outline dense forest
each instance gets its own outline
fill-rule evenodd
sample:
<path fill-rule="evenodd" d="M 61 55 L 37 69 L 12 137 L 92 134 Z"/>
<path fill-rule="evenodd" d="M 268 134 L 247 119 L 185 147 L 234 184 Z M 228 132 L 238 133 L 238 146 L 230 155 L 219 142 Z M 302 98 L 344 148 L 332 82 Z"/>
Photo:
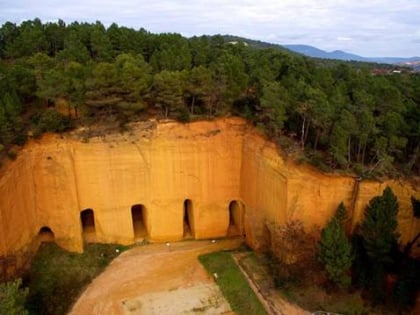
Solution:
<path fill-rule="evenodd" d="M 294 54 L 274 45 L 252 45 L 221 35 L 186 38 L 178 34 L 153 34 L 143 29 L 137 30 L 113 24 L 106 28 L 102 23 L 73 23 L 66 25 L 63 21 L 42 23 L 38 18 L 18 25 L 8 22 L 0 27 L 0 151 L 9 152 L 13 144 L 23 144 L 28 135 L 36 136 L 48 131 L 64 131 L 77 125 L 105 122 L 112 118 L 121 124 L 153 115 L 186 121 L 197 118 L 207 118 L 232 114 L 242 116 L 256 125 L 275 141 L 286 147 L 293 147 L 305 153 L 306 159 L 319 167 L 357 171 L 361 176 L 412 174 L 420 174 L 420 75 L 408 72 L 394 73 L 373 71 L 381 65 L 317 60 Z M 72 115 L 56 109 L 59 102 L 65 102 Z"/>

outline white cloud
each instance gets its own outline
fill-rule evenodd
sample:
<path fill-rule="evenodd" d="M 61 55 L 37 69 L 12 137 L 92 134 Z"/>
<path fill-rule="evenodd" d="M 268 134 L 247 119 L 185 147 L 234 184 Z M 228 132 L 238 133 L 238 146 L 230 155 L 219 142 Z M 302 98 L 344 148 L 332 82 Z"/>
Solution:
<path fill-rule="evenodd" d="M 338 41 L 352 41 L 352 38 L 351 37 L 339 36 L 336 38 Z"/>
<path fill-rule="evenodd" d="M 68 22 L 75 20 L 92 22 L 99 20 L 108 25 L 115 22 L 121 25 L 137 28 L 143 27 L 153 32 L 179 32 L 187 36 L 218 33 L 244 36 L 286 44 L 291 43 L 311 44 L 327 50 L 348 49 L 352 52 L 370 56 L 375 55 L 397 55 L 406 56 L 419 54 L 420 50 L 419 38 L 420 0 L 377 0 L 363 1 L 341 0 L 247 0 L 229 1 L 217 0 L 212 1 L 198 0 L 133 1 L 125 0 L 83 0 L 69 1 L 39 0 L 35 2 L 22 0 L 0 0 L 0 23 L 7 21 L 19 22 L 36 17 L 46 20 L 56 20 L 60 18 Z"/>

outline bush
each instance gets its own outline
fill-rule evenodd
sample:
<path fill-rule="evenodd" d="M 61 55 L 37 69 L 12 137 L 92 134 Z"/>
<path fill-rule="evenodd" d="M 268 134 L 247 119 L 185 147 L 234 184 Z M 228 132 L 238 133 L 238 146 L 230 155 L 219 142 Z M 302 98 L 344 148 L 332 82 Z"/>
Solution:
<path fill-rule="evenodd" d="M 35 126 L 35 135 L 43 134 L 41 133 L 45 132 L 62 132 L 71 128 L 72 121 L 69 117 L 65 116 L 53 109 L 48 109 L 38 113 L 31 118 Z"/>
<path fill-rule="evenodd" d="M 178 121 L 183 122 L 181 123 L 186 123 L 190 121 L 190 116 L 189 111 L 185 108 L 181 108 L 178 113 L 177 117 L 176 117 Z"/>
<path fill-rule="evenodd" d="M 85 246 L 84 253 L 80 254 L 67 252 L 54 244 L 43 243 L 33 260 L 27 279 L 30 292 L 27 301 L 27 307 L 32 314 L 53 315 L 67 314 L 70 307 L 86 285 L 92 281 L 109 263 L 115 257 L 126 248 L 118 245 L 108 244 L 89 244 Z"/>
<path fill-rule="evenodd" d="M 28 294 L 28 288 L 21 288 L 22 282 L 20 278 L 16 280 L 0 284 L 0 314 L 15 315 L 25 315 L 30 313 L 24 308 L 26 298 Z"/>
<path fill-rule="evenodd" d="M 415 303 L 417 295 L 420 289 L 420 261 L 416 260 L 412 258 L 407 258 L 399 269 L 398 275 L 397 282 L 393 290 L 393 296 L 399 307 L 412 307 Z"/>
<path fill-rule="evenodd" d="M 312 282 L 319 274 L 320 267 L 316 259 L 316 235 L 318 231 L 313 231 L 310 233 L 305 232 L 302 222 L 296 220 L 292 220 L 281 226 L 275 226 L 271 228 L 272 240 L 271 251 L 270 255 L 271 259 L 271 266 L 275 281 L 278 286 L 282 286 L 284 283 L 291 282 L 298 284 L 308 282 Z"/>
<path fill-rule="evenodd" d="M 15 151 L 11 150 L 9 151 L 8 151 L 7 155 L 10 160 L 16 160 L 17 156 L 17 153 Z"/>

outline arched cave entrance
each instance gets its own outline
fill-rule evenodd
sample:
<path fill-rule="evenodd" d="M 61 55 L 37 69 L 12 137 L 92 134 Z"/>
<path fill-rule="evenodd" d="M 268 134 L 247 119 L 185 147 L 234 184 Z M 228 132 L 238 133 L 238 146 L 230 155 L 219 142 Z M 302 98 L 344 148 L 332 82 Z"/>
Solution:
<path fill-rule="evenodd" d="M 131 213 L 133 226 L 134 238 L 137 239 L 143 238 L 147 236 L 146 222 L 145 218 L 146 214 L 146 210 L 143 204 L 136 204 L 131 207 Z"/>
<path fill-rule="evenodd" d="M 244 210 L 244 206 L 240 201 L 234 200 L 230 202 L 229 207 L 229 223 L 227 235 L 230 236 L 239 236 L 243 234 L 243 222 Z"/>
<path fill-rule="evenodd" d="M 191 200 L 187 198 L 184 202 L 183 221 L 183 234 L 184 238 L 194 238 L 193 217 L 193 205 Z"/>
<path fill-rule="evenodd" d="M 38 238 L 40 242 L 40 243 L 47 242 L 54 242 L 55 240 L 55 236 L 52 230 L 47 226 L 42 226 L 44 227 L 41 227 L 38 234 Z"/>
<path fill-rule="evenodd" d="M 94 211 L 91 209 L 86 209 L 82 211 L 81 210 L 80 216 L 81 220 L 83 237 L 85 241 L 91 241 L 93 236 L 95 236 L 96 232 L 94 215 Z"/>

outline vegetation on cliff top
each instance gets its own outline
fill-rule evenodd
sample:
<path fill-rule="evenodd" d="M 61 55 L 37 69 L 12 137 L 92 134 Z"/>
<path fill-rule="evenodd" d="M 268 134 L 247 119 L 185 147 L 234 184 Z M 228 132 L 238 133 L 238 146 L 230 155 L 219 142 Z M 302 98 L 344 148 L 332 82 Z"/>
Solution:
<path fill-rule="evenodd" d="M 64 131 L 76 123 L 88 125 L 100 121 L 106 124 L 141 119 L 150 115 L 177 118 L 186 122 L 192 117 L 213 117 L 232 113 L 244 117 L 253 122 L 279 143 L 299 147 L 314 164 L 331 169 L 352 169 L 366 176 L 374 174 L 395 174 L 396 170 L 419 174 L 420 136 L 420 75 L 408 73 L 377 75 L 371 64 L 315 60 L 290 53 L 276 46 L 247 45 L 219 35 L 185 38 L 178 34 L 152 34 L 143 29 L 135 30 L 113 24 L 106 28 L 101 22 L 91 24 L 75 22 L 67 25 L 62 21 L 42 23 L 38 18 L 18 25 L 8 22 L 0 26 L 0 150 L 7 152 L 11 145 L 24 143 L 28 133 L 35 136 L 47 131 Z"/>

